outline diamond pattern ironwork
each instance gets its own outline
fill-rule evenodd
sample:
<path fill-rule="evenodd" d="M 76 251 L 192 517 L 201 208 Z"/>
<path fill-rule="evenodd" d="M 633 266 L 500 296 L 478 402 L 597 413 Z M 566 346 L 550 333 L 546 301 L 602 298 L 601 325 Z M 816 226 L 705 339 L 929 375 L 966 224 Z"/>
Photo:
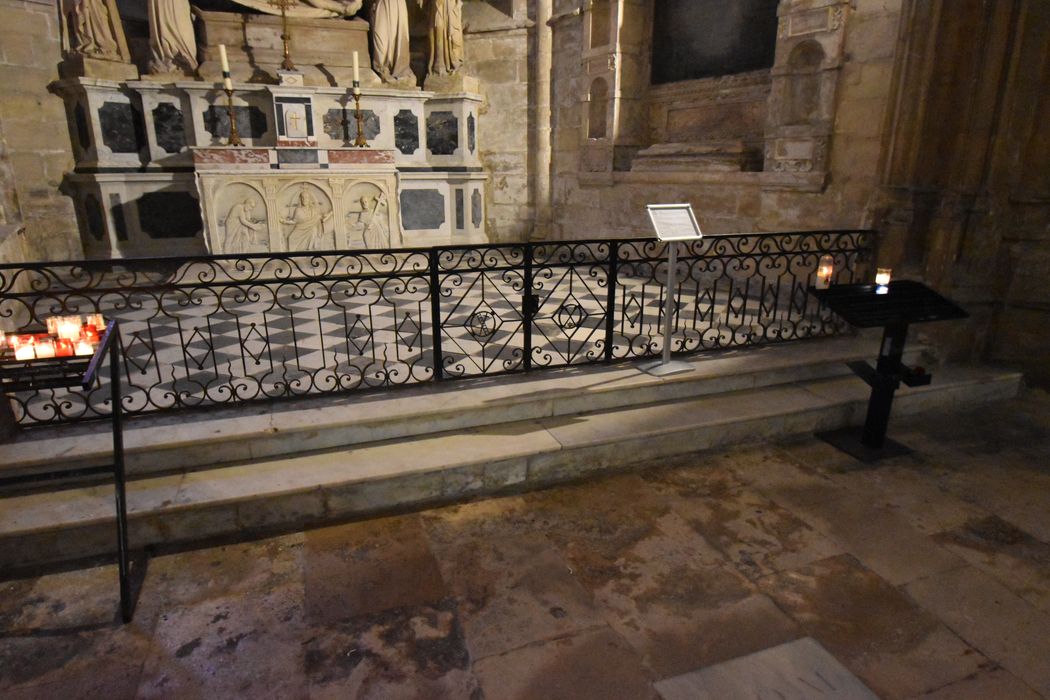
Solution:
<path fill-rule="evenodd" d="M 504 322 L 496 311 L 486 302 L 482 300 L 466 320 L 465 328 L 476 341 L 482 344 L 488 343 Z"/>

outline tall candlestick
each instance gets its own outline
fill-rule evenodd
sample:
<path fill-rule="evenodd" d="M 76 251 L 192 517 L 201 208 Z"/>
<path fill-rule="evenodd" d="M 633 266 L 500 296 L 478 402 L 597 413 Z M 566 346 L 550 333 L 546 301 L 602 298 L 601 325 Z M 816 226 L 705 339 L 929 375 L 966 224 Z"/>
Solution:
<path fill-rule="evenodd" d="M 352 55 L 353 63 L 353 80 L 356 84 L 360 82 L 360 78 L 359 63 L 358 52 L 355 50 Z"/>
<path fill-rule="evenodd" d="M 233 90 L 231 73 L 226 48 L 224 44 L 218 44 L 220 60 L 223 77 L 223 83 L 224 89 L 232 91 Z"/>

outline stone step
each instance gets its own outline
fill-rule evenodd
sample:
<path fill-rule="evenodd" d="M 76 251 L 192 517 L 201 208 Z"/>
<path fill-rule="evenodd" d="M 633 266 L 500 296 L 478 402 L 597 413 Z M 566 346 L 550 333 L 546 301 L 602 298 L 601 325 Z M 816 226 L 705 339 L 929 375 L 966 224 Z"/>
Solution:
<path fill-rule="evenodd" d="M 136 418 L 126 424 L 125 439 L 128 474 L 137 475 L 204 468 L 222 464 L 443 432 L 517 421 L 572 415 L 576 413 L 673 400 L 850 374 L 845 362 L 876 357 L 880 335 L 868 333 L 855 336 L 805 341 L 686 357 L 696 370 L 690 373 L 658 378 L 640 371 L 635 363 L 568 368 L 517 375 L 445 382 L 362 394 L 214 410 L 200 413 Z M 13 474 L 96 464 L 110 460 L 111 439 L 106 422 L 89 425 L 24 430 L 14 443 L 3 445 L 0 473 Z M 914 363 L 923 349 L 920 343 L 912 343 L 907 360 Z"/>
<path fill-rule="evenodd" d="M 352 447 L 275 459 L 264 459 L 212 469 L 138 478 L 130 482 L 128 494 L 131 541 L 136 546 L 194 541 L 211 537 L 295 528 L 470 497 L 533 488 L 665 456 L 858 424 L 863 420 L 868 388 L 855 377 L 834 377 L 792 382 L 648 404 L 507 422 L 404 439 L 376 441 Z M 113 487 L 106 485 L 18 495 L 0 499 L 0 566 L 12 566 L 114 551 Z M 915 412 L 1015 397 L 1020 385 L 1020 374 L 984 368 L 939 368 L 933 386 L 901 390 L 894 405 L 894 420 Z"/>

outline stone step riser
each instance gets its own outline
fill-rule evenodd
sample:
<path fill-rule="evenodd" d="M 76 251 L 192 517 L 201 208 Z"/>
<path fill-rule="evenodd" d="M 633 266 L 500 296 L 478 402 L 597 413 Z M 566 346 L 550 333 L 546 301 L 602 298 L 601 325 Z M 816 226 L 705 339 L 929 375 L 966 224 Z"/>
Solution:
<path fill-rule="evenodd" d="M 644 404 L 667 402 L 716 394 L 845 376 L 850 373 L 844 362 L 859 357 L 845 356 L 830 360 L 728 375 L 687 377 L 675 381 L 620 387 L 614 390 L 554 396 L 524 396 L 499 404 L 486 403 L 457 410 L 442 409 L 440 394 L 420 396 L 419 401 L 434 404 L 421 415 L 385 417 L 288 431 L 271 428 L 241 435 L 227 435 L 219 428 L 214 436 L 167 447 L 145 446 L 136 448 L 137 438 L 129 433 L 127 440 L 126 466 L 129 476 L 134 477 L 180 470 L 200 470 L 222 465 L 317 451 L 337 449 L 387 440 L 414 438 L 443 432 L 467 430 L 483 426 L 609 410 Z M 47 469 L 79 467 L 108 460 L 108 443 L 102 440 L 102 450 L 95 454 L 90 448 L 24 471 L 30 471 L 41 466 Z M 905 362 L 914 363 L 923 351 L 917 346 L 906 353 Z M 469 382 L 461 386 L 469 390 Z"/>
<path fill-rule="evenodd" d="M 130 533 L 133 546 L 185 543 L 209 538 L 293 529 L 487 495 L 526 490 L 624 468 L 636 463 L 686 453 L 837 428 L 862 422 L 866 406 L 864 400 L 848 399 L 817 408 L 776 412 L 747 420 L 731 420 L 662 431 L 656 430 L 639 437 L 627 436 L 590 445 L 544 451 L 529 456 L 456 465 L 442 470 L 415 472 L 368 480 L 354 480 L 270 495 L 165 508 L 159 511 L 130 513 Z M 99 519 L 43 531 L 26 532 L 8 536 L 0 537 L 0 565 L 13 566 L 112 553 L 115 525 L 111 519 Z M 1015 397 L 1020 383 L 1017 375 L 987 381 L 952 384 L 899 395 L 894 406 L 894 419 L 914 413 Z"/>

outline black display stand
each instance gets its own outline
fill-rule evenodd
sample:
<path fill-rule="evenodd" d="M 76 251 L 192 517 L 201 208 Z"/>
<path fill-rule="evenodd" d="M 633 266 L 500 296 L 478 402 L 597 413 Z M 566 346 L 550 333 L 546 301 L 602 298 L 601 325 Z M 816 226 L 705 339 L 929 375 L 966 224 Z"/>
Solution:
<path fill-rule="evenodd" d="M 876 285 L 838 285 L 822 290 L 810 288 L 809 292 L 831 310 L 852 325 L 863 328 L 884 327 L 884 334 L 876 366 L 864 361 L 851 362 L 848 366 L 872 388 L 864 428 L 849 428 L 821 433 L 816 435 L 861 461 L 868 462 L 909 453 L 907 446 L 885 438 L 895 392 L 902 382 L 909 387 L 923 386 L 931 383 L 933 377 L 921 368 L 909 368 L 903 364 L 902 359 L 909 324 L 916 323 L 967 318 L 969 314 L 922 283 L 912 281 L 890 282 L 884 293 L 878 293 Z"/>
<path fill-rule="evenodd" d="M 85 356 L 28 360 L 13 360 L 9 354 L 0 355 L 0 393 L 4 394 L 43 389 L 80 387 L 87 391 L 96 383 L 104 363 L 108 358 L 112 413 L 111 417 L 113 460 L 111 464 L 89 467 L 38 472 L 10 477 L 0 478 L 0 487 L 48 482 L 97 475 L 110 474 L 114 477 L 121 618 L 125 623 L 130 622 L 135 611 L 129 579 L 129 557 L 122 413 L 120 374 L 120 339 L 117 321 L 109 321 L 93 356 Z"/>

